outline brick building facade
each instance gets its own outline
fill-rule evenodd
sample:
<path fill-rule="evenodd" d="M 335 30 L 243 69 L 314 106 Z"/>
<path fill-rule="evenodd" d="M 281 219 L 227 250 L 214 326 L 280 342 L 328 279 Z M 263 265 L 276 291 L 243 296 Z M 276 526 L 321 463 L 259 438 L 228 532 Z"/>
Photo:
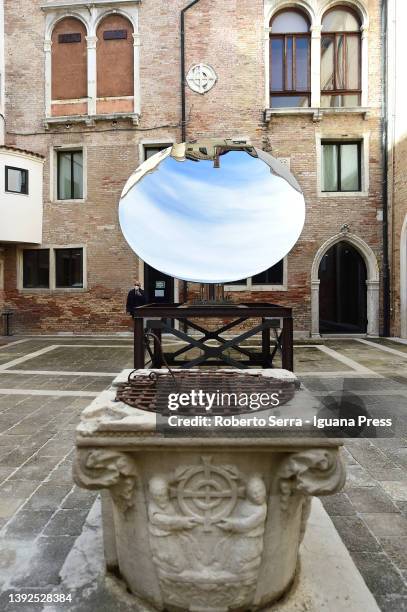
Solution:
<path fill-rule="evenodd" d="M 381 328 L 381 273 L 383 256 L 382 49 L 380 0 L 333 1 L 329 0 L 252 0 L 248 2 L 201 0 L 185 12 L 185 61 L 187 73 L 193 65 L 208 64 L 216 74 L 216 84 L 203 95 L 186 86 L 186 139 L 220 137 L 247 141 L 287 163 L 304 191 L 307 212 L 304 230 L 297 244 L 277 270 L 237 285 L 225 286 L 235 299 L 265 301 L 293 306 L 296 332 L 317 336 L 321 332 L 378 334 Z M 119 229 L 117 210 L 121 190 L 130 173 L 152 151 L 181 139 L 180 12 L 188 3 L 184 0 L 163 3 L 159 0 L 92 0 L 32 0 L 29 12 L 25 2 L 4 3 L 4 91 L 5 143 L 9 151 L 21 149 L 43 155 L 43 228 L 41 244 L 7 240 L 0 234 L 3 306 L 15 312 L 15 327 L 20 332 L 119 332 L 129 330 L 129 320 L 124 311 L 125 296 L 135 274 L 144 281 L 155 276 L 130 250 Z M 171 299 L 182 299 L 182 282 L 171 282 Z"/>

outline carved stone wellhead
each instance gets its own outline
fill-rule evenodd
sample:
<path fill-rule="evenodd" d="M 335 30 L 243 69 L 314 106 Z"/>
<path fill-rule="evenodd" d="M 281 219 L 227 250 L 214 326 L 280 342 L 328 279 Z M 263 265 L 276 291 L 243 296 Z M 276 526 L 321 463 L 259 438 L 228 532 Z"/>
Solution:
<path fill-rule="evenodd" d="M 333 494 L 344 485 L 345 471 L 339 452 L 340 442 L 326 438 L 208 437 L 172 438 L 156 432 L 156 415 L 114 403 L 106 391 L 104 397 L 86 409 L 78 431 L 74 478 L 79 486 L 94 489 L 108 489 L 110 496 L 103 495 L 106 556 L 134 594 L 155 609 L 173 612 L 216 612 L 260 610 L 282 596 L 290 587 L 297 572 L 299 547 L 305 530 L 312 496 Z"/>

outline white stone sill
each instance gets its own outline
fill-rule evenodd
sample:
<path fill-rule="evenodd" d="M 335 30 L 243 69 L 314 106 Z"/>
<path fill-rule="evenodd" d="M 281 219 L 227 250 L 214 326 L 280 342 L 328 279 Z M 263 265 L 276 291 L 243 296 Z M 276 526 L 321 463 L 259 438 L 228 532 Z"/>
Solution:
<path fill-rule="evenodd" d="M 14 196 L 25 196 L 23 197 L 28 198 L 32 197 L 32 194 L 28 193 L 24 193 L 15 191 L 12 191 L 4 189 L 4 191 L 3 193 Z"/>
<path fill-rule="evenodd" d="M 75 2 L 63 0 L 56 1 L 45 4 L 41 4 L 40 7 L 43 11 L 54 9 L 72 9 L 73 5 L 77 8 L 87 8 L 92 6 L 96 6 L 111 5 L 113 0 L 85 0 L 81 2 Z M 129 4 L 140 3 L 142 0 L 119 0 L 118 4 Z"/>
<path fill-rule="evenodd" d="M 19 288 L 18 291 L 23 294 L 47 294 L 68 293 L 84 293 L 88 291 L 87 287 L 76 288 L 74 287 L 67 287 L 65 288 Z"/>
<path fill-rule="evenodd" d="M 54 200 L 50 200 L 51 204 L 56 204 L 60 205 L 67 204 L 84 204 L 88 201 L 85 199 L 56 199 Z"/>
<path fill-rule="evenodd" d="M 224 290 L 228 292 L 240 292 L 244 291 L 251 292 L 271 292 L 278 291 L 280 292 L 287 291 L 287 286 L 283 285 L 252 285 L 250 288 L 245 285 L 225 285 Z"/>
<path fill-rule="evenodd" d="M 362 192 L 318 192 L 317 195 L 320 198 L 326 198 L 330 199 L 341 198 L 348 198 L 346 197 L 355 198 L 367 198 L 369 197 L 369 193 L 364 191 Z"/>
<path fill-rule="evenodd" d="M 284 108 L 266 108 L 264 112 L 264 121 L 269 122 L 273 116 L 285 116 L 290 115 L 294 116 L 309 115 L 313 115 L 313 121 L 317 122 L 322 120 L 324 115 L 363 115 L 364 120 L 368 118 L 371 109 L 368 107 L 340 107 L 336 108 L 310 107 L 302 108 L 304 107 L 286 107 Z"/>
<path fill-rule="evenodd" d="M 51 125 L 62 125 L 84 123 L 90 127 L 93 127 L 97 121 L 107 121 L 130 120 L 135 125 L 139 124 L 140 115 L 137 113 L 123 113 L 117 112 L 119 113 L 88 115 L 90 114 L 82 115 L 73 115 L 53 117 L 46 117 L 44 120 L 44 126 L 47 130 Z"/>

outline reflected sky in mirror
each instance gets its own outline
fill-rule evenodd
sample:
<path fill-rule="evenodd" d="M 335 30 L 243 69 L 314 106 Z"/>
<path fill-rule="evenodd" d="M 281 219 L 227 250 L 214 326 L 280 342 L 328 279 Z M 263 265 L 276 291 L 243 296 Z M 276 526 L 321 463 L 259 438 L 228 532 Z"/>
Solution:
<path fill-rule="evenodd" d="M 220 156 L 220 168 L 214 168 L 214 160 L 194 161 L 188 159 L 180 162 L 168 155 L 152 169 L 130 188 L 121 199 L 119 213 L 121 229 L 131 248 L 146 262 L 160 271 L 183 280 L 214 283 L 231 281 L 252 276 L 274 265 L 288 253 L 297 241 L 304 223 L 305 207 L 303 196 L 284 179 L 274 174 L 265 162 L 243 151 L 232 151 Z"/>

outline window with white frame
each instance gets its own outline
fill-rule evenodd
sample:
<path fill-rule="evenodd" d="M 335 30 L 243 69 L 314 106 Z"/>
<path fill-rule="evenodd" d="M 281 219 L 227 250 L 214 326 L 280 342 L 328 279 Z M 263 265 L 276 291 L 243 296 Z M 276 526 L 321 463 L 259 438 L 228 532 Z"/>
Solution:
<path fill-rule="evenodd" d="M 311 6 L 307 10 L 299 3 L 292 2 L 286 7 L 275 10 L 276 0 L 265 0 L 265 26 L 268 31 L 269 45 L 265 45 L 266 85 L 266 105 L 272 115 L 274 109 L 286 109 L 287 113 L 298 113 L 298 109 L 307 107 L 327 109 L 332 108 L 345 108 L 366 107 L 368 100 L 368 53 L 369 19 L 364 10 L 351 1 L 344 3 L 339 0 L 318 18 Z"/>
<path fill-rule="evenodd" d="M 362 190 L 362 165 L 361 161 L 362 155 L 362 141 L 321 141 L 321 191 L 326 193 L 331 192 L 358 192 Z"/>
<path fill-rule="evenodd" d="M 302 11 L 295 9 L 280 11 L 272 19 L 270 23 L 270 107 L 308 107 L 310 103 L 310 54 L 311 50 L 310 41 L 310 24 L 308 19 Z"/>
<path fill-rule="evenodd" d="M 348 7 L 334 7 L 325 14 L 322 20 L 321 51 L 321 107 L 354 107 L 360 105 L 361 99 L 361 26 L 359 16 Z"/>
<path fill-rule="evenodd" d="M 243 279 L 224 284 L 229 287 L 231 291 L 236 290 L 259 290 L 271 290 L 277 288 L 284 288 L 286 284 L 286 258 L 284 258 L 266 270 L 248 279 Z"/>
<path fill-rule="evenodd" d="M 83 150 L 57 150 L 57 200 L 66 200 L 83 199 Z"/>

